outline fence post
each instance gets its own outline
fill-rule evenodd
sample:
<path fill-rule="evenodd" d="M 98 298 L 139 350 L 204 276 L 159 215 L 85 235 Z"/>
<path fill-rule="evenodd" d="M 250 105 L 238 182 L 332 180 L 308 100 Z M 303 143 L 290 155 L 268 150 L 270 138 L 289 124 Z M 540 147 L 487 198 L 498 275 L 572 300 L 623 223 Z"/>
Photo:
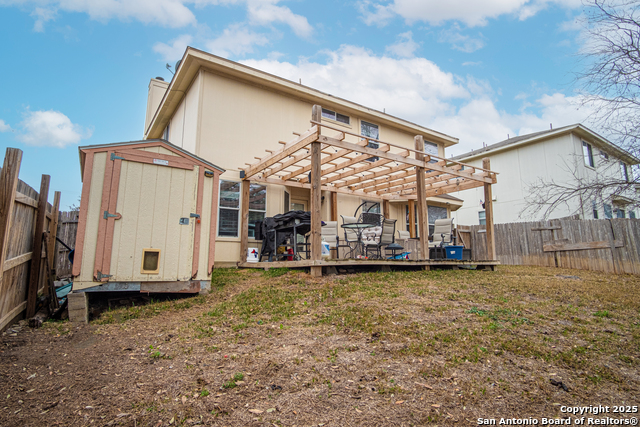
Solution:
<path fill-rule="evenodd" d="M 8 237 L 10 226 L 12 222 L 13 210 L 15 202 L 15 196 L 17 188 L 19 172 L 23 151 L 13 148 L 7 148 L 5 156 L 2 170 L 0 174 L 0 297 L 4 292 L 3 282 L 4 270 L 4 264 L 7 256 L 8 244 Z"/>
<path fill-rule="evenodd" d="M 51 269 L 55 276 L 56 261 L 58 254 L 55 250 L 56 246 L 56 241 L 59 219 L 60 214 L 59 212 L 60 198 L 61 194 L 59 190 L 54 193 L 54 203 L 52 207 L 52 215 L 51 220 L 49 226 L 49 240 L 48 253 L 49 257 L 48 261 Z"/>
<path fill-rule="evenodd" d="M 30 273 L 27 297 L 27 310 L 26 317 L 30 318 L 34 316 L 36 312 L 36 301 L 40 278 L 40 270 L 42 259 L 42 244 L 47 205 L 50 177 L 49 175 L 42 175 L 42 179 L 38 201 L 38 207 L 36 215 L 36 219 Z"/>

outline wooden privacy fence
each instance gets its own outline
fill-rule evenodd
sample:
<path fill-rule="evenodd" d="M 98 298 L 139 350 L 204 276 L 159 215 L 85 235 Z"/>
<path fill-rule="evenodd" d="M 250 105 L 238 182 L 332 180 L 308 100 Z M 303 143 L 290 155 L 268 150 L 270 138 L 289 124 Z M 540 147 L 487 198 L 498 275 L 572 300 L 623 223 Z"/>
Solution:
<path fill-rule="evenodd" d="M 71 211 L 69 212 L 60 212 L 58 224 L 57 237 L 68 246 L 74 250 L 78 225 L 79 211 Z M 69 250 L 57 240 L 55 252 L 56 256 L 55 270 L 57 278 L 68 278 L 72 277 L 72 266 L 69 260 Z"/>
<path fill-rule="evenodd" d="M 494 224 L 497 258 L 502 264 L 543 266 L 580 269 L 615 273 L 640 274 L 640 219 L 577 220 L 573 219 L 561 219 L 557 220 L 500 224 Z M 487 259 L 484 226 L 458 226 L 458 232 L 462 239 L 466 248 L 471 248 L 473 259 Z"/>
<path fill-rule="evenodd" d="M 60 193 L 56 191 L 53 206 L 47 202 L 50 177 L 43 174 L 39 193 L 18 178 L 23 151 L 8 147 L 0 174 L 0 332 L 25 312 L 29 318 L 35 314 L 37 294 L 41 289 L 48 290 L 47 270 L 54 260 L 54 249 Z M 43 238 L 47 245 L 43 249 Z M 45 230 L 51 238 L 46 238 Z"/>

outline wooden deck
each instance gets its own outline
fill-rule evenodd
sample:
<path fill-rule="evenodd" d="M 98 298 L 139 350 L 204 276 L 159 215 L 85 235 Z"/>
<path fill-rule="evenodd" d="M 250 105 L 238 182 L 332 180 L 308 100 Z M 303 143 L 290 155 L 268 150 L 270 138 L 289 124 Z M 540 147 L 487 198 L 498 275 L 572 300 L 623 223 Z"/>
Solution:
<path fill-rule="evenodd" d="M 495 271 L 496 267 L 500 265 L 500 261 L 478 260 L 465 261 L 446 259 L 412 260 L 388 260 L 384 259 L 374 260 L 344 259 L 330 259 L 328 260 L 311 260 L 289 261 L 267 262 L 239 262 L 237 267 L 242 268 L 266 269 L 277 268 L 287 268 L 298 269 L 316 267 L 322 267 L 323 274 L 327 274 L 334 269 L 356 270 L 377 269 L 385 270 L 392 269 L 424 269 L 428 270 L 432 268 L 451 268 L 482 269 Z"/>

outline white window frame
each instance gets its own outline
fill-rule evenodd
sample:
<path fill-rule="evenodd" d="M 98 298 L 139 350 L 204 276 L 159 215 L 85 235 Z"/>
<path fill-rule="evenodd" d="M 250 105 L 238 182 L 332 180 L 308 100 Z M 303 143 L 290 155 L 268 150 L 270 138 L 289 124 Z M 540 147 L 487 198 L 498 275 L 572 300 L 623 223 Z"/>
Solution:
<path fill-rule="evenodd" d="M 622 178 L 625 182 L 629 182 L 629 176 L 627 164 L 622 161 L 619 162 Z"/>
<path fill-rule="evenodd" d="M 344 125 L 350 126 L 351 122 L 349 116 L 335 112 L 335 111 L 324 108 L 322 108 L 321 115 L 323 119 L 328 119 Z"/>
<path fill-rule="evenodd" d="M 265 191 L 264 210 L 257 209 L 253 209 L 251 208 L 249 203 L 249 207 L 248 211 L 250 215 L 251 212 L 258 213 L 262 213 L 263 215 L 262 220 L 263 218 L 263 221 L 266 216 L 267 206 L 267 196 L 268 190 L 266 185 L 265 184 L 257 183 L 251 183 L 250 186 L 250 194 L 251 192 L 251 187 L 258 187 L 256 186 L 264 187 Z M 249 229 L 248 228 L 249 238 L 255 238 L 255 231 L 254 229 L 254 234 L 252 237 L 250 233 L 251 230 Z"/>
<path fill-rule="evenodd" d="M 219 183 L 218 200 L 218 229 L 217 236 L 223 238 L 235 238 L 239 237 L 239 233 L 240 223 L 239 219 L 241 203 L 241 191 L 242 193 L 241 183 L 237 181 L 220 179 Z M 222 193 L 222 187 L 223 183 L 231 183 L 238 184 L 238 199 L 237 208 L 231 207 L 223 207 L 221 203 Z M 229 211 L 233 210 L 236 211 L 237 219 L 237 226 L 235 231 L 235 235 L 221 235 L 221 224 L 222 216 L 221 212 L 223 209 Z"/>
<path fill-rule="evenodd" d="M 595 164 L 593 154 L 593 149 L 592 145 L 585 141 L 582 141 L 582 147 L 583 155 L 585 166 L 592 168 L 595 168 Z"/>
<path fill-rule="evenodd" d="M 483 225 L 486 226 L 486 210 L 480 210 L 482 211 L 478 211 L 478 213 L 479 225 Z"/>
<path fill-rule="evenodd" d="M 362 120 L 360 122 L 360 134 L 365 138 L 372 138 L 378 140 L 380 139 L 380 130 L 379 125 L 375 124 Z M 365 125 L 373 127 L 377 130 L 377 136 L 364 135 L 363 127 Z M 379 147 L 379 143 L 375 141 L 367 140 L 367 147 L 378 149 Z M 379 157 L 372 157 L 365 160 L 372 162 L 379 160 Z"/>

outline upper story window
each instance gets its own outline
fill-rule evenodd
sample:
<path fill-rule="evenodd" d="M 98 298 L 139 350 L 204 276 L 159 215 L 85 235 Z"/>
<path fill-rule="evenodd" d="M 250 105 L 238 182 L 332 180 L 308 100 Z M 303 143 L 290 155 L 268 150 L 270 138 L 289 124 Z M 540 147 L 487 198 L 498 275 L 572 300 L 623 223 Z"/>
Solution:
<path fill-rule="evenodd" d="M 434 143 L 428 141 L 424 141 L 424 152 L 429 155 L 432 156 L 438 156 L 438 145 Z M 437 163 L 438 159 L 430 158 L 429 163 Z M 431 172 L 431 170 L 427 170 L 426 172 Z"/>
<path fill-rule="evenodd" d="M 585 164 L 586 165 L 591 167 L 595 167 L 593 156 L 593 150 L 591 144 L 588 143 L 583 141 L 582 143 L 583 147 L 583 153 Z"/>
<path fill-rule="evenodd" d="M 608 153 L 604 152 L 605 151 L 600 150 L 600 156 L 601 156 L 603 160 L 607 161 L 609 160 L 609 156 Z"/>
<path fill-rule="evenodd" d="M 171 123 L 168 123 L 164 130 L 163 135 L 163 139 L 167 141 L 169 140 L 170 124 Z"/>
<path fill-rule="evenodd" d="M 323 108 L 322 109 L 322 117 L 342 123 L 349 125 L 350 124 L 350 120 L 349 116 L 337 113 L 334 111 Z"/>
<path fill-rule="evenodd" d="M 361 136 L 372 138 L 378 140 L 379 138 L 379 129 L 378 125 L 366 122 L 367 121 L 361 121 Z M 368 141 L 367 147 L 378 149 L 380 144 L 374 141 Z M 380 158 L 376 157 L 372 157 L 366 160 L 370 161 L 376 161 Z"/>
<path fill-rule="evenodd" d="M 629 176 L 627 166 L 624 162 L 620 161 L 619 163 L 621 171 L 622 178 L 625 182 L 629 182 Z"/>
<path fill-rule="evenodd" d="M 424 141 L 424 152 L 427 154 L 431 155 L 438 156 L 438 145 L 434 143 L 428 141 Z"/>

